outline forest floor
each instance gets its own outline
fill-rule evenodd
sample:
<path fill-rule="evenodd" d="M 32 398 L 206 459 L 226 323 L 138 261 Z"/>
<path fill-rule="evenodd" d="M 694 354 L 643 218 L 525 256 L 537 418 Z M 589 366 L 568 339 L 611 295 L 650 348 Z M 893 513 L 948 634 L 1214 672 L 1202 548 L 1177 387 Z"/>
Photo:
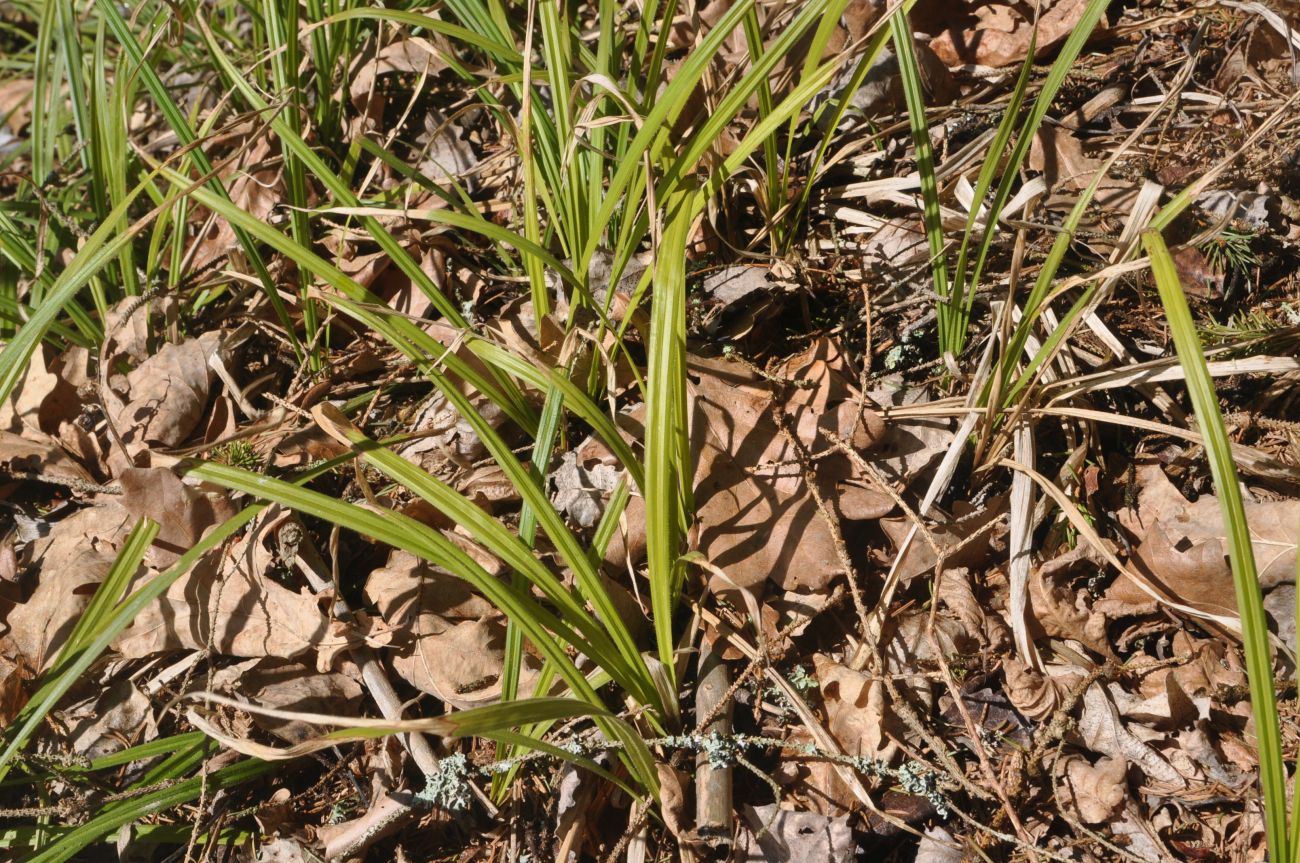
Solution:
<path fill-rule="evenodd" d="M 1261 861 L 1267 852 L 1260 749 L 1276 738 L 1288 765 L 1300 749 L 1295 671 L 1300 469 L 1300 20 L 1289 3 L 1047 0 L 1035 3 L 917 0 L 906 23 L 876 2 L 526 3 L 363 4 L 18 2 L 0 5 L 0 849 L 14 860 L 413 861 Z M 1223 417 L 1269 629 L 1277 734 L 1263 733 L 1230 528 L 1168 301 L 1151 275 L 1167 245 Z"/>

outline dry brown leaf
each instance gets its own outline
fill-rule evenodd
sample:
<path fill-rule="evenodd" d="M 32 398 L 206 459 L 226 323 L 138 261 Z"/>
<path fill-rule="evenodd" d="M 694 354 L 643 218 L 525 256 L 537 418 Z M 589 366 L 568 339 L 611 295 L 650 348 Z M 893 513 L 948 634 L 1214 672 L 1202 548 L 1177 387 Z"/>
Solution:
<path fill-rule="evenodd" d="M 480 161 L 472 145 L 464 139 L 462 128 L 436 110 L 428 110 L 424 117 L 424 133 L 419 136 L 419 142 L 425 146 L 424 157 L 418 166 L 421 173 L 430 179 L 437 180 L 460 177 L 470 172 Z M 430 195 L 422 201 L 425 208 L 441 207 L 446 205 L 441 197 Z"/>
<path fill-rule="evenodd" d="M 158 329 L 150 323 L 174 321 L 179 312 L 179 302 L 172 296 L 162 296 L 141 304 L 138 297 L 126 297 L 113 306 L 106 317 L 104 328 L 107 338 L 111 338 L 113 349 L 118 356 L 124 355 L 137 364 L 150 355 L 150 339 L 158 337 Z"/>
<path fill-rule="evenodd" d="M 897 217 L 886 220 L 876 228 L 874 221 L 867 221 L 869 233 L 862 241 L 862 249 L 867 262 L 888 272 L 900 271 L 924 263 L 929 257 L 927 242 L 924 230 L 919 220 L 906 217 Z"/>
<path fill-rule="evenodd" d="M 374 796 L 367 811 L 358 817 L 338 824 L 326 824 L 316 828 L 316 835 L 324 850 L 324 857 L 328 860 L 348 859 L 363 856 L 366 849 L 403 828 L 407 823 L 400 814 L 408 811 L 416 804 L 412 793 L 397 793 L 389 792 Z"/>
<path fill-rule="evenodd" d="M 815 675 L 819 685 L 827 715 L 827 729 L 849 755 L 865 757 L 888 763 L 896 754 L 898 745 L 886 729 L 894 723 L 887 714 L 887 696 L 884 685 L 878 678 L 851 669 L 818 653 L 814 658 Z"/>
<path fill-rule="evenodd" d="M 237 684 L 239 689 L 249 700 L 263 706 L 283 710 L 353 716 L 363 694 L 360 684 L 350 676 L 340 672 L 320 673 L 295 661 L 264 659 L 242 674 Z M 300 743 L 319 734 L 319 727 L 302 721 L 281 719 L 254 714 L 254 723 L 290 743 Z"/>
<path fill-rule="evenodd" d="M 1181 285 L 1189 296 L 1219 299 L 1223 298 L 1226 273 L 1222 270 L 1213 267 L 1204 252 L 1193 246 L 1184 246 L 1174 250 L 1172 256 Z"/>
<path fill-rule="evenodd" d="M 115 502 L 80 510 L 55 524 L 48 536 L 38 540 L 32 545 L 29 578 L 35 573 L 36 586 L 26 601 L 8 612 L 9 636 L 23 661 L 33 669 L 45 670 L 67 638 L 100 582 L 110 569 L 133 520 L 127 511 Z"/>
<path fill-rule="evenodd" d="M 1065 639 L 1075 639 L 1097 652 L 1108 656 L 1111 652 L 1106 630 L 1107 618 L 1092 609 L 1088 593 L 1081 583 L 1105 569 L 1105 562 L 1089 544 L 1081 543 L 1075 548 L 1045 563 L 1031 572 L 1029 590 L 1031 610 L 1029 616 L 1048 636 Z"/>
<path fill-rule="evenodd" d="M 223 572 L 216 572 L 210 558 L 177 580 L 164 595 L 143 610 L 113 644 L 127 658 L 139 658 L 168 650 L 208 648 L 209 642 L 216 653 L 229 656 L 294 658 L 314 649 L 337 652 L 341 645 L 351 644 L 355 635 L 339 627 L 332 627 L 313 594 L 291 590 L 267 576 L 273 558 L 255 535 L 236 544 L 222 562 Z"/>
<path fill-rule="evenodd" d="M 376 80 L 380 75 L 396 72 L 404 73 L 433 74 L 447 67 L 440 55 L 439 49 L 427 39 L 416 36 L 407 36 L 386 46 L 374 57 L 354 71 L 348 85 L 350 98 L 355 106 L 363 106 Z"/>
<path fill-rule="evenodd" d="M 207 529 L 233 516 L 236 510 L 225 493 L 202 491 L 186 483 L 169 470 L 161 468 L 131 468 L 122 472 L 119 480 L 122 490 L 121 504 L 137 519 L 147 517 L 159 523 L 160 530 L 149 551 L 148 562 L 160 569 L 169 566 L 197 543 Z"/>
<path fill-rule="evenodd" d="M 0 115 L 6 128 L 15 134 L 20 133 L 30 120 L 34 82 L 33 78 L 14 78 L 0 84 Z"/>
<path fill-rule="evenodd" d="M 883 436 L 873 453 L 873 463 L 889 481 L 906 487 L 919 482 L 928 482 L 932 475 L 929 469 L 939 461 L 949 448 L 954 434 L 952 421 L 945 417 L 913 417 L 909 418 L 892 418 L 885 423 Z M 870 396 L 881 405 L 900 406 L 922 404 L 929 400 L 928 392 L 922 387 L 892 388 L 871 391 Z"/>
<path fill-rule="evenodd" d="M 931 526 L 931 532 L 941 550 L 954 549 L 945 558 L 945 567 L 978 569 L 988 562 L 996 550 L 995 543 L 1002 528 L 987 529 L 979 538 L 963 544 L 964 540 L 1005 513 L 1006 497 L 999 497 L 989 502 L 985 508 L 975 513 L 963 513 L 964 506 L 959 506 L 956 519 L 947 523 Z M 919 536 L 910 544 L 898 565 L 899 578 L 905 582 L 923 574 L 932 572 L 938 561 L 931 546 Z M 900 548 L 914 523 L 907 517 L 880 518 L 879 524 L 895 548 Z"/>
<path fill-rule="evenodd" d="M 714 300 L 724 305 L 730 305 L 743 299 L 756 291 L 763 291 L 769 289 L 768 268 L 762 267 L 738 265 L 723 268 L 706 275 L 703 284 L 704 291 Z"/>
<path fill-rule="evenodd" d="M 250 146 L 246 146 L 235 164 L 223 173 L 222 179 L 230 190 L 229 194 L 234 205 L 260 221 L 268 221 L 279 202 L 286 200 L 279 161 L 271 159 L 272 147 L 269 137 L 263 136 Z M 233 230 L 225 220 L 218 218 L 207 233 L 195 241 L 197 245 L 188 263 L 192 271 L 198 271 L 237 249 L 239 245 Z"/>
<path fill-rule="evenodd" d="M 1082 699 L 1083 709 L 1078 722 L 1077 731 L 1085 745 L 1092 751 L 1138 767 L 1150 780 L 1181 788 L 1187 783 L 1162 755 L 1135 735 L 1125 724 L 1105 687 L 1099 683 L 1095 683 L 1084 692 Z"/>
<path fill-rule="evenodd" d="M 832 818 L 813 813 L 780 809 L 774 804 L 755 807 L 745 803 L 743 807 L 744 821 L 731 857 L 732 863 L 848 863 L 854 859 L 856 847 L 847 817 Z"/>
<path fill-rule="evenodd" d="M 22 435 L 0 430 L 0 473 L 31 473 L 87 481 L 92 479 L 81 466 L 71 459 L 65 451 L 42 433 L 27 431 Z"/>
<path fill-rule="evenodd" d="M 683 780 L 683 773 L 675 769 L 669 764 L 657 762 L 655 766 L 660 785 L 660 809 L 666 826 L 673 837 L 681 841 L 689 834 L 691 819 L 687 809 L 688 798 L 684 789 L 686 784 Z"/>
<path fill-rule="evenodd" d="M 982 652 L 986 645 L 987 628 L 979 621 L 974 621 L 972 629 L 945 604 L 943 612 L 937 616 L 931 632 L 929 611 L 915 611 L 902 615 L 894 621 L 892 633 L 882 651 L 888 673 L 898 676 L 898 687 L 911 695 L 915 700 L 929 708 L 934 704 L 934 688 L 930 679 L 914 672 L 919 667 L 930 667 L 942 659 L 956 655 L 976 655 Z M 945 572 L 944 581 L 948 580 L 952 572 Z"/>
<path fill-rule="evenodd" d="M 316 854 L 308 850 L 298 839 L 279 837 L 259 845 L 254 863 L 319 863 L 320 859 Z"/>
<path fill-rule="evenodd" d="M 997 67 L 1019 62 L 1027 57 L 1034 26 L 1034 4 L 1021 2 L 1003 3 L 968 3 L 974 19 L 973 24 L 965 21 L 940 33 L 930 42 L 930 46 L 944 63 L 950 66 L 969 64 Z M 1041 56 L 1055 47 L 1069 35 L 1081 18 L 1087 4 L 1086 0 L 1056 0 L 1043 3 L 1038 25 L 1035 56 Z M 1104 17 L 1097 27 L 1099 31 L 1105 28 Z"/>
<path fill-rule="evenodd" d="M 926 830 L 917 846 L 917 852 L 913 863 L 962 863 L 967 859 L 962 849 L 951 834 L 943 827 L 936 825 Z"/>
<path fill-rule="evenodd" d="M 549 478 L 555 489 L 553 501 L 557 509 L 575 523 L 584 528 L 593 528 L 604 513 L 606 500 L 619 482 L 623 472 L 611 464 L 596 460 L 589 464 L 578 462 L 577 452 L 563 452 L 560 463 Z"/>
<path fill-rule="evenodd" d="M 12 649 L 12 644 L 7 635 L 0 637 L 0 725 L 6 727 L 21 710 L 26 701 L 24 684 L 33 676 L 29 667 L 24 663 L 15 661 L 7 655 Z"/>
<path fill-rule="evenodd" d="M 405 552 L 393 551 L 387 566 L 375 570 L 367 581 L 366 595 L 378 608 L 386 623 L 398 633 L 397 648 L 401 651 L 392 658 L 394 670 L 414 686 L 460 709 L 494 702 L 500 699 L 504 649 L 505 624 L 503 618 L 485 599 L 469 590 L 465 583 L 451 575 L 419 561 Z M 527 691 L 537 671 L 535 660 L 526 655 L 520 690 Z"/>
<path fill-rule="evenodd" d="M 1157 729 L 1170 730 L 1188 726 L 1198 717 L 1198 709 L 1181 685 L 1176 675 L 1169 673 L 1159 677 L 1164 686 L 1158 691 L 1153 692 L 1149 686 L 1139 694 L 1130 693 L 1118 684 L 1112 683 L 1106 687 L 1121 716 Z"/>
<path fill-rule="evenodd" d="M 491 603 L 471 590 L 465 582 L 442 570 L 422 562 L 408 552 L 395 550 L 390 555 L 386 566 L 375 569 L 367 580 L 365 591 L 367 599 L 375 604 L 382 618 L 394 623 L 411 621 L 420 614 L 433 614 L 452 620 L 476 620 L 496 613 Z"/>
<path fill-rule="evenodd" d="M 1101 160 L 1083 154 L 1083 141 L 1065 129 L 1044 124 L 1036 134 L 1032 142 L 1028 162 L 1030 169 L 1042 173 L 1049 188 L 1053 190 L 1080 190 L 1087 187 L 1102 164 Z"/>
<path fill-rule="evenodd" d="M 87 758 L 94 759 L 114 753 L 130 745 L 146 742 L 155 738 L 158 733 L 150 699 L 129 680 L 118 680 L 111 683 L 97 695 L 58 713 L 59 718 L 68 728 L 67 739 L 71 744 L 72 751 Z"/>
<path fill-rule="evenodd" d="M 1049 718 L 1065 700 L 1076 684 L 1084 678 L 1086 672 L 1073 666 L 1049 665 L 1045 671 L 1039 671 L 1027 665 L 1014 656 L 1004 656 L 1002 663 L 1007 697 L 1020 713 L 1032 721 L 1043 721 Z"/>
<path fill-rule="evenodd" d="M 53 359 L 47 357 L 47 349 L 43 346 L 33 352 L 21 379 L 0 412 L 7 417 L 0 426 L 10 431 L 21 432 L 25 429 L 52 435 L 57 433 L 61 425 L 76 418 L 81 411 L 82 401 L 77 392 L 78 385 L 86 381 L 85 370 L 90 357 L 84 348 L 73 348 Z"/>
<path fill-rule="evenodd" d="M 1236 602 L 1220 506 L 1216 495 L 1202 495 L 1195 503 L 1187 502 L 1156 464 L 1139 467 L 1138 478 L 1140 489 L 1137 512 L 1120 510 L 1120 522 L 1136 540 L 1135 558 L 1158 586 L 1185 603 L 1216 614 L 1235 614 Z M 1267 592 L 1279 584 L 1294 583 L 1297 561 L 1297 543 L 1300 539 L 1300 500 L 1248 501 L 1244 505 L 1261 586 Z M 1130 600 L 1141 606 L 1141 600 L 1132 595 L 1136 590 L 1127 579 L 1119 579 L 1106 596 L 1113 601 Z"/>
<path fill-rule="evenodd" d="M 110 379 L 112 419 L 131 456 L 152 447 L 174 448 L 183 443 L 198 426 L 206 408 L 214 375 L 208 363 L 210 355 L 218 348 L 220 333 L 208 332 L 197 338 L 166 345 L 126 375 L 113 375 Z"/>
<path fill-rule="evenodd" d="M 596 784 L 588 773 L 569 763 L 561 765 L 557 790 L 556 823 L 554 860 L 575 863 L 579 859 L 588 834 L 589 822 L 593 816 L 592 805 Z M 665 799 L 664 806 L 665 821 L 669 818 L 669 802 Z M 665 769 L 666 765 L 657 764 L 657 768 Z M 661 782 L 667 780 L 661 772 Z M 664 798 L 670 793 L 665 791 Z"/>
<path fill-rule="evenodd" d="M 836 765 L 819 760 L 801 761 L 783 761 L 776 768 L 774 778 L 797 795 L 802 806 L 817 814 L 830 817 L 840 816 L 856 811 L 862 804 Z M 795 728 L 787 740 L 789 746 L 816 745 L 816 739 L 804 728 Z"/>
<path fill-rule="evenodd" d="M 697 456 L 696 493 L 699 550 L 736 584 L 762 597 L 764 583 L 769 579 L 784 590 L 822 590 L 841 569 L 830 530 L 805 488 L 801 468 L 794 461 L 796 453 L 771 416 L 773 396 L 769 386 L 737 364 L 697 360 L 692 365 L 694 404 L 693 441 Z M 844 357 L 832 343 L 822 339 L 786 366 L 785 377 L 807 383 L 790 391 L 784 406 L 796 435 L 808 451 L 820 451 L 827 446 L 819 429 L 830 427 L 860 450 L 868 449 L 880 435 L 881 420 L 867 408 L 858 413 L 856 395 L 844 371 Z M 820 461 L 816 471 L 823 495 L 835 507 L 853 474 L 846 458 L 838 457 Z M 894 506 L 887 495 L 862 487 L 843 496 L 855 517 L 881 516 Z M 725 592 L 735 588 L 716 579 L 712 589 Z"/>
<path fill-rule="evenodd" d="M 1065 761 L 1063 775 L 1058 776 L 1058 794 L 1086 824 L 1099 824 L 1109 820 L 1122 805 L 1128 794 L 1126 779 L 1126 763 L 1121 759 L 1115 759 L 1103 756 L 1094 765 L 1079 755 L 1071 755 Z"/>

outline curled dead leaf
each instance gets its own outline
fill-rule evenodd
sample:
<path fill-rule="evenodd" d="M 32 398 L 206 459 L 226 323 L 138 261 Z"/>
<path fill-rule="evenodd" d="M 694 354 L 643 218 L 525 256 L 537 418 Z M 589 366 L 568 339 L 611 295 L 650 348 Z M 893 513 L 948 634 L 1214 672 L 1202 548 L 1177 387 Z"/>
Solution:
<path fill-rule="evenodd" d="M 1195 503 L 1187 501 L 1156 464 L 1139 467 L 1137 477 L 1140 488 L 1137 511 L 1123 510 L 1119 513 L 1121 523 L 1134 539 L 1136 560 L 1161 588 L 1185 604 L 1216 614 L 1235 614 L 1236 602 L 1221 510 L 1217 497 L 1203 494 Z M 1300 500 L 1246 501 L 1245 507 L 1260 583 L 1265 592 L 1283 583 L 1294 583 L 1297 563 L 1297 544 L 1300 540 Z M 1119 580 L 1108 593 L 1108 600 L 1141 602 L 1126 578 Z"/>
<path fill-rule="evenodd" d="M 163 468 L 129 468 L 121 473 L 119 480 L 122 490 L 121 505 L 136 519 L 148 517 L 160 525 L 159 533 L 150 549 L 148 559 L 151 564 L 159 568 L 170 566 L 184 553 L 195 545 L 207 529 L 233 516 L 236 511 L 226 494 L 213 491 L 204 491 L 186 483 L 171 471 Z"/>
<path fill-rule="evenodd" d="M 1076 683 L 1084 678 L 1085 672 L 1072 666 L 1049 666 L 1047 671 L 1039 671 L 1027 665 L 1014 656 L 1006 656 L 1002 661 L 1007 697 L 1020 713 L 1032 721 L 1043 721 L 1049 718 L 1064 702 Z"/>
<path fill-rule="evenodd" d="M 317 649 L 330 653 L 360 637 L 330 623 L 312 593 L 291 590 L 270 577 L 274 557 L 256 532 L 236 543 L 220 563 L 209 557 L 171 585 L 165 593 L 142 611 L 113 644 L 127 658 L 139 658 L 167 650 L 212 648 L 216 653 L 231 656 L 293 658 Z"/>
<path fill-rule="evenodd" d="M 1186 781 L 1159 752 L 1136 736 L 1126 725 L 1106 688 L 1099 681 L 1088 687 L 1082 698 L 1082 710 L 1077 727 L 1078 735 L 1091 751 L 1108 756 L 1122 763 L 1130 763 L 1142 770 L 1148 779 L 1179 788 L 1186 786 Z"/>
<path fill-rule="evenodd" d="M 56 523 L 48 536 L 36 541 L 32 548 L 32 564 L 26 576 L 37 581 L 28 598 L 8 615 L 9 635 L 19 655 L 30 667 L 41 670 L 48 668 L 99 584 L 112 566 L 133 521 L 129 513 L 115 502 L 80 510 Z"/>
<path fill-rule="evenodd" d="M 464 582 L 401 551 L 393 551 L 387 565 L 373 571 L 366 584 L 366 594 L 395 633 L 393 665 L 395 671 L 414 686 L 460 709 L 496 702 L 501 696 L 501 676 L 504 662 L 505 626 L 503 617 L 485 599 L 469 590 Z M 538 671 L 536 661 L 526 653 L 520 689 L 527 692 Z"/>
<path fill-rule="evenodd" d="M 208 360 L 219 344 L 220 334 L 211 331 L 197 338 L 166 345 L 125 375 L 115 375 L 110 378 L 109 413 L 131 456 L 151 447 L 175 448 L 182 444 L 198 426 L 207 405 L 214 376 Z"/>
<path fill-rule="evenodd" d="M 888 726 L 897 724 L 887 713 L 887 696 L 883 683 L 877 678 L 849 668 L 818 653 L 814 658 L 815 673 L 827 713 L 827 729 L 849 755 L 861 756 L 888 763 L 898 751 L 898 744 L 888 732 Z"/>
<path fill-rule="evenodd" d="M 943 62 L 950 66 L 969 64 L 997 67 L 1019 62 L 1027 57 L 1035 27 L 1033 4 L 992 2 L 966 4 L 971 20 L 949 13 L 948 19 L 957 18 L 957 23 L 931 40 L 930 45 Z M 1036 23 L 1035 56 L 1041 56 L 1060 44 L 1074 29 L 1082 17 L 1087 4 L 1086 0 L 1053 0 L 1043 3 Z M 1105 29 L 1104 17 L 1097 29 Z"/>
<path fill-rule="evenodd" d="M 1072 755 L 1064 759 L 1064 766 L 1058 773 L 1058 795 L 1066 801 L 1086 824 L 1100 824 L 1110 819 L 1123 804 L 1128 794 L 1125 778 L 1126 766 L 1125 761 L 1102 756 L 1095 764 L 1078 755 Z"/>

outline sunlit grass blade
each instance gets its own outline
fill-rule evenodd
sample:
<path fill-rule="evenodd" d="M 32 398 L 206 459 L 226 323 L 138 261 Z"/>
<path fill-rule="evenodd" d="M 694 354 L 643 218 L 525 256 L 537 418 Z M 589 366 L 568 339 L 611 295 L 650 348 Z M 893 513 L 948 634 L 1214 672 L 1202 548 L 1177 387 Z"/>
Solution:
<path fill-rule="evenodd" d="M 1202 437 L 1227 536 L 1228 556 L 1233 576 L 1254 719 L 1265 814 L 1265 825 L 1271 857 L 1281 860 L 1290 859 L 1287 817 L 1286 782 L 1268 627 L 1249 529 L 1230 443 L 1213 382 L 1174 261 L 1159 232 L 1152 230 L 1143 234 L 1142 243 L 1151 260 L 1152 271 L 1186 381 L 1188 392 Z"/>
<path fill-rule="evenodd" d="M 611 177 L 595 219 L 597 224 L 607 224 L 619 209 L 626 213 L 639 205 L 645 178 L 642 157 L 648 153 L 651 164 L 658 164 L 663 148 L 668 144 L 669 132 L 688 103 L 688 98 L 727 37 L 754 5 L 754 0 L 739 0 L 726 11 L 700 43 L 686 57 L 663 92 L 655 98 L 637 133 L 629 143 L 620 163 Z M 577 269 L 584 270 L 589 267 L 600 240 L 599 235 L 592 235 L 577 258 Z M 614 245 L 616 252 L 627 248 L 626 237 L 620 236 L 619 242 Z"/>
<path fill-rule="evenodd" d="M 79 618 L 62 649 L 55 668 L 67 658 L 78 652 L 88 640 L 102 625 L 125 593 L 159 530 L 158 523 L 145 519 L 137 523 L 128 535 L 108 573 L 98 587 L 87 606 Z"/>
<path fill-rule="evenodd" d="M 373 216 L 362 216 L 361 225 L 403 274 L 410 278 L 441 315 L 458 327 L 467 327 L 467 322 L 459 309 L 440 289 L 401 242 Z M 323 158 L 295 132 L 278 112 L 270 113 L 270 124 L 283 146 L 302 162 L 304 169 L 327 189 L 342 206 L 357 207 L 362 203 L 349 185 L 327 165 Z M 200 24 L 208 53 L 224 77 L 253 111 L 264 113 L 270 112 L 270 105 L 235 65 L 200 17 Z"/>
<path fill-rule="evenodd" d="M 130 28 L 112 0 L 96 0 L 96 6 L 117 41 L 131 60 L 131 76 L 138 76 L 154 100 L 156 105 L 183 147 L 192 147 L 189 156 L 200 173 L 210 177 L 209 184 L 213 191 L 229 200 L 229 195 L 223 183 L 215 175 L 211 164 L 200 147 L 194 146 L 198 139 L 191 125 L 174 101 L 157 73 L 150 64 Z M 242 250 L 252 266 L 272 307 L 297 351 L 299 346 L 295 329 L 259 249 L 246 233 L 236 228 L 235 233 Z"/>
<path fill-rule="evenodd" d="M 677 193 L 668 203 L 664 235 L 656 252 L 647 379 L 645 438 L 646 480 L 645 488 L 647 566 L 658 658 L 671 677 L 676 658 L 673 620 L 682 567 L 681 560 L 693 473 L 687 440 L 685 375 L 686 295 L 685 249 L 693 217 L 694 190 Z"/>
<path fill-rule="evenodd" d="M 263 25 L 267 33 L 273 81 L 277 92 L 287 107 L 281 115 L 289 129 L 298 137 L 302 136 L 304 107 L 302 89 L 299 85 L 300 48 L 299 43 L 299 2 L 284 3 L 279 0 L 263 0 Z M 282 144 L 283 173 L 289 211 L 290 233 L 298 244 L 308 247 L 311 243 L 311 228 L 308 211 L 308 190 L 303 162 L 296 153 Z M 309 283 L 304 272 L 298 271 L 300 303 L 305 331 L 305 340 L 311 347 L 308 358 L 312 371 L 318 371 L 322 365 L 316 303 L 308 294 Z"/>
<path fill-rule="evenodd" d="M 31 355 L 64 309 L 71 304 L 80 290 L 110 262 L 118 256 L 122 250 L 159 213 L 158 209 L 124 229 L 133 201 L 152 179 L 147 179 L 119 202 L 91 236 L 87 238 L 72 260 L 57 277 L 47 294 L 15 336 L 0 351 L 0 402 L 6 400 L 26 371 Z M 179 191 L 173 198 L 181 196 Z"/>
<path fill-rule="evenodd" d="M 1033 61 L 1037 35 L 1037 28 L 1030 43 L 1028 57 L 1012 95 L 1012 104 L 999 128 L 991 151 L 992 157 L 986 162 L 978 180 L 970 218 L 959 255 L 958 273 L 955 277 L 953 289 L 954 301 L 960 308 L 960 319 L 954 330 L 960 348 L 964 346 L 975 290 L 979 286 L 1002 211 L 1011 194 L 1032 144 L 1056 96 L 1076 62 L 1081 51 L 1109 5 L 1111 0 L 1090 0 L 1073 31 L 1059 51 L 1021 128 L 1005 164 L 999 161 L 1010 131 L 1010 126 L 1019 112 L 1028 83 L 1027 73 Z M 988 205 L 984 228 L 969 281 L 964 268 L 971 225 L 984 200 L 995 165 L 1001 177 L 993 199 Z M 1033 319 L 1026 315 L 1021 328 L 1029 326 Z"/>
<path fill-rule="evenodd" d="M 871 36 L 848 81 L 833 108 L 827 106 L 829 117 L 822 120 L 824 130 L 808 169 L 808 176 L 791 208 L 783 217 L 788 226 L 783 253 L 788 252 L 797 227 L 804 219 L 818 177 L 822 170 L 826 157 L 842 121 L 852 103 L 853 96 L 862 85 L 890 37 L 888 29 L 881 28 Z M 902 8 L 909 9 L 913 2 L 907 2 Z"/>
<path fill-rule="evenodd" d="M 111 614 L 103 616 L 95 631 L 87 631 L 81 640 L 80 651 L 58 666 L 58 673 L 42 684 L 11 725 L 5 739 L 4 749 L 0 753 L 0 780 L 5 776 L 15 755 L 21 750 L 52 708 L 81 678 L 117 635 L 127 627 L 145 607 L 158 597 L 207 553 L 241 530 L 261 510 L 260 506 L 246 508 L 214 529 L 178 559 L 173 566 L 155 576 L 115 606 Z"/>
<path fill-rule="evenodd" d="M 269 500 L 369 536 L 443 567 L 474 586 L 496 607 L 508 616 L 515 617 L 542 653 L 554 662 L 562 677 L 577 695 L 603 708 L 603 703 L 576 668 L 568 655 L 556 648 L 551 632 L 559 633 L 580 648 L 592 649 L 573 624 L 546 611 L 528 596 L 511 590 L 508 585 L 492 577 L 460 548 L 428 526 L 392 511 L 375 511 L 341 501 L 289 483 L 215 463 L 191 465 L 189 475 Z M 557 591 L 556 600 L 565 602 Z"/>
<path fill-rule="evenodd" d="M 313 251 L 297 244 L 293 240 L 234 205 L 230 201 L 203 188 L 192 191 L 194 200 L 216 212 L 234 226 L 239 226 L 260 241 L 279 251 L 345 296 L 359 302 L 371 303 L 382 306 L 382 302 L 332 264 L 323 259 Z M 405 340 L 409 344 L 436 344 L 436 354 L 422 354 L 424 360 L 443 363 L 460 378 L 494 401 L 525 430 L 535 429 L 536 420 L 526 402 L 512 384 L 503 390 L 499 379 L 491 380 L 461 361 L 454 352 L 435 342 L 421 329 L 405 318 L 395 317 L 389 319 L 372 316 L 366 320 L 383 326 L 384 335 Z M 176 177 L 175 173 L 164 171 L 168 177 Z M 412 350 L 419 357 L 420 352 Z"/>
<path fill-rule="evenodd" d="M 341 435 L 368 462 L 433 505 L 546 594 L 587 642 L 583 649 L 643 704 L 655 704 L 654 689 L 646 685 L 649 676 L 636 645 L 590 562 L 529 473 L 521 464 L 501 465 L 514 485 L 576 574 L 582 596 L 595 607 L 602 629 L 549 571 L 534 556 L 528 544 L 496 519 L 451 488 L 400 456 L 376 444 L 344 419 L 331 405 L 317 407 L 318 420 L 332 434 Z"/>
<path fill-rule="evenodd" d="M 105 807 L 84 824 L 58 832 L 56 838 L 28 856 L 21 858 L 21 863 L 59 863 L 71 859 L 92 844 L 109 840 L 123 827 L 155 813 L 165 811 L 197 799 L 204 788 L 213 793 L 234 787 L 269 773 L 278 768 L 272 763 L 248 760 L 214 771 L 205 777 L 197 776 Z"/>
<path fill-rule="evenodd" d="M 958 334 L 960 314 L 951 294 L 937 186 L 936 171 L 924 98 L 922 75 L 916 56 L 910 21 L 906 12 L 900 8 L 890 18 L 890 28 L 905 99 L 915 152 L 923 207 L 923 220 L 929 251 L 934 292 L 938 299 L 939 345 L 941 353 L 959 354 L 961 338 Z"/>
<path fill-rule="evenodd" d="M 561 590 L 548 590 L 548 597 L 561 608 L 568 607 L 571 613 L 558 616 L 545 609 L 526 592 L 516 591 L 508 582 L 492 577 L 462 549 L 433 528 L 391 510 L 373 510 L 342 501 L 293 484 L 216 463 L 200 463 L 187 465 L 187 475 L 271 501 L 407 551 L 442 568 L 467 582 L 508 618 L 517 621 L 519 627 L 575 695 L 592 706 L 595 723 L 609 737 L 621 740 L 626 733 L 608 715 L 603 701 L 555 635 L 585 655 L 605 658 L 605 654 L 585 639 L 578 621 L 586 614 Z M 639 760 L 645 756 L 630 745 L 624 754 L 639 780 L 651 788 L 657 787 L 652 770 L 647 773 Z M 537 586 L 545 590 L 553 586 L 545 578 Z M 527 566 L 523 571 L 533 574 L 535 570 Z"/>

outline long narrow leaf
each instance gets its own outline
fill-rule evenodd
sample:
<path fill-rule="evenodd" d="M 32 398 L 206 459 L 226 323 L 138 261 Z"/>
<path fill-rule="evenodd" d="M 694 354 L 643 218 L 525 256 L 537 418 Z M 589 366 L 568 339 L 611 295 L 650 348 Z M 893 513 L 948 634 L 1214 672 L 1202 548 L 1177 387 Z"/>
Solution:
<path fill-rule="evenodd" d="M 1264 799 L 1266 833 L 1271 854 L 1278 860 L 1289 860 L 1286 794 L 1286 771 L 1282 754 L 1278 710 L 1274 686 L 1268 624 L 1256 567 L 1250 529 L 1247 522 L 1231 448 L 1217 396 L 1174 261 L 1158 231 L 1147 231 L 1142 237 L 1179 359 L 1184 369 L 1188 391 L 1202 437 L 1222 513 L 1240 620 L 1259 758 L 1261 787 Z"/>

